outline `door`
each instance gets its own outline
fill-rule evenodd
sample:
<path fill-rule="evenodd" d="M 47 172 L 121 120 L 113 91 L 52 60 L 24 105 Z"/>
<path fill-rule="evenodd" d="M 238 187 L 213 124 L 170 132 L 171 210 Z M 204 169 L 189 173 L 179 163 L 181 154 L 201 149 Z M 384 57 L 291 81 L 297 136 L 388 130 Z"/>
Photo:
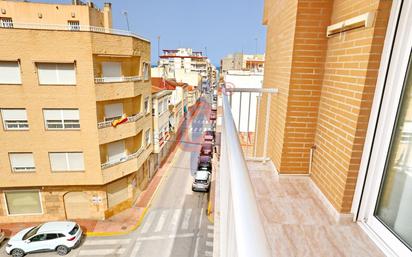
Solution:
<path fill-rule="evenodd" d="M 68 220 L 79 219 L 83 219 L 91 216 L 91 204 L 90 197 L 86 194 L 83 192 L 69 192 L 64 195 L 64 203 L 65 207 L 66 217 Z"/>
<path fill-rule="evenodd" d="M 126 157 L 125 146 L 125 144 L 123 140 L 119 140 L 121 141 L 118 141 L 111 143 L 108 144 L 108 161 L 111 162 L 117 162 L 121 160 Z"/>
<path fill-rule="evenodd" d="M 122 74 L 121 63 L 117 62 L 104 62 L 102 63 L 102 67 L 103 77 L 105 82 L 118 82 L 122 80 Z"/>
<path fill-rule="evenodd" d="M 49 248 L 47 240 L 47 234 L 39 234 L 30 238 L 26 244 L 26 245 L 25 249 L 22 249 L 26 252 L 32 252 L 43 251 Z"/>
<path fill-rule="evenodd" d="M 374 139 L 370 154 L 370 158 L 367 170 L 367 178 L 365 182 L 359 218 L 363 221 L 364 225 L 388 256 L 412 256 L 412 224 L 411 220 L 412 214 L 412 57 L 411 53 L 412 45 L 412 34 L 409 30 L 412 26 L 412 1 L 403 1 L 403 5 L 400 5 L 401 1 L 394 1 L 394 8 L 398 8 L 399 25 L 395 34 L 391 56 L 386 76 L 385 85 L 381 102 L 375 106 L 379 111 Z"/>
<path fill-rule="evenodd" d="M 105 116 L 105 121 L 118 119 L 119 118 L 123 115 L 123 104 L 121 103 L 118 103 L 114 104 L 108 104 L 104 106 Z"/>

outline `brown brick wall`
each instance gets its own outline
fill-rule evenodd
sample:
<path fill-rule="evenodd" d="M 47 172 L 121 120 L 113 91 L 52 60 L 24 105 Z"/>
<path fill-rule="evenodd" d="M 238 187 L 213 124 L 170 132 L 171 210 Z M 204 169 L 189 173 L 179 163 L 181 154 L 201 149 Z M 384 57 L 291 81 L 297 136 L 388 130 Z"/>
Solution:
<path fill-rule="evenodd" d="M 350 209 L 364 143 L 386 29 L 392 1 L 382 0 L 361 1 L 349 0 L 320 0 L 316 1 L 302 0 L 295 1 L 265 0 L 264 22 L 267 26 L 267 41 L 264 86 L 279 88 L 279 94 L 272 102 L 270 114 L 270 127 L 268 137 L 268 153 L 279 172 L 288 174 L 309 172 L 309 153 L 311 145 L 316 145 L 312 173 L 313 180 L 338 211 L 347 213 Z M 373 27 L 355 29 L 327 38 L 326 31 L 327 26 L 369 11 L 376 11 L 376 19 Z M 258 154 L 262 154 L 264 138 L 265 96 L 262 102 L 258 124 Z"/>

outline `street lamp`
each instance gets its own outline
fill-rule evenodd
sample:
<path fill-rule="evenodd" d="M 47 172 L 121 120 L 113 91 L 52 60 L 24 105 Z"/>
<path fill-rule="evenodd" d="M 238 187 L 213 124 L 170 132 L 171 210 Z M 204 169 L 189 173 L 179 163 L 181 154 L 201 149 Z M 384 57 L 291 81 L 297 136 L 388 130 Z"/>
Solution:
<path fill-rule="evenodd" d="M 128 12 L 127 11 L 123 11 L 122 13 L 125 17 L 127 25 L 127 28 L 129 32 L 130 30 L 128 16 Z"/>

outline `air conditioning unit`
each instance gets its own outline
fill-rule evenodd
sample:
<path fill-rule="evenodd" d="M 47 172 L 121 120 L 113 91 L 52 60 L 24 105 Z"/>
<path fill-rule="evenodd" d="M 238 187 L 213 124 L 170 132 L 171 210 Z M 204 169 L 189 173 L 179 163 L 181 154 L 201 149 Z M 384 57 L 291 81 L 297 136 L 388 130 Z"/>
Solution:
<path fill-rule="evenodd" d="M 373 25 L 374 20 L 375 16 L 375 12 L 373 11 L 372 11 L 343 21 L 329 26 L 327 28 L 326 36 L 329 37 L 347 31 L 354 29 L 361 28 L 366 27 L 364 28 L 372 27 Z"/>

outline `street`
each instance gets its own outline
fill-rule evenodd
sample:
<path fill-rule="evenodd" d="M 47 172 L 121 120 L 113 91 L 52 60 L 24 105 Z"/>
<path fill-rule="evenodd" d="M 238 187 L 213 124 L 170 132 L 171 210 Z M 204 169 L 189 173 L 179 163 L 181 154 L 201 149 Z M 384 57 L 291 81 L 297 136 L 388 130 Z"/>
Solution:
<path fill-rule="evenodd" d="M 201 104 L 192 117 L 187 119 L 183 124 L 184 132 L 181 140 L 186 143 L 179 144 L 176 153 L 160 187 L 140 227 L 135 231 L 127 235 L 120 236 L 85 238 L 80 246 L 69 253 L 67 257 L 84 256 L 109 256 L 176 257 L 197 257 L 212 256 L 213 248 L 213 225 L 209 221 L 206 215 L 208 201 L 206 193 L 192 192 L 191 187 L 194 173 L 197 167 L 197 159 L 200 145 L 191 142 L 200 142 L 204 130 L 208 128 L 210 122 L 208 121 L 209 105 Z M 57 256 L 56 252 L 29 254 L 33 257 L 42 257 Z M 7 242 L 3 242 L 0 251 L 0 256 L 7 256 L 4 249 Z M 206 101 L 202 97 L 200 101 Z"/>

